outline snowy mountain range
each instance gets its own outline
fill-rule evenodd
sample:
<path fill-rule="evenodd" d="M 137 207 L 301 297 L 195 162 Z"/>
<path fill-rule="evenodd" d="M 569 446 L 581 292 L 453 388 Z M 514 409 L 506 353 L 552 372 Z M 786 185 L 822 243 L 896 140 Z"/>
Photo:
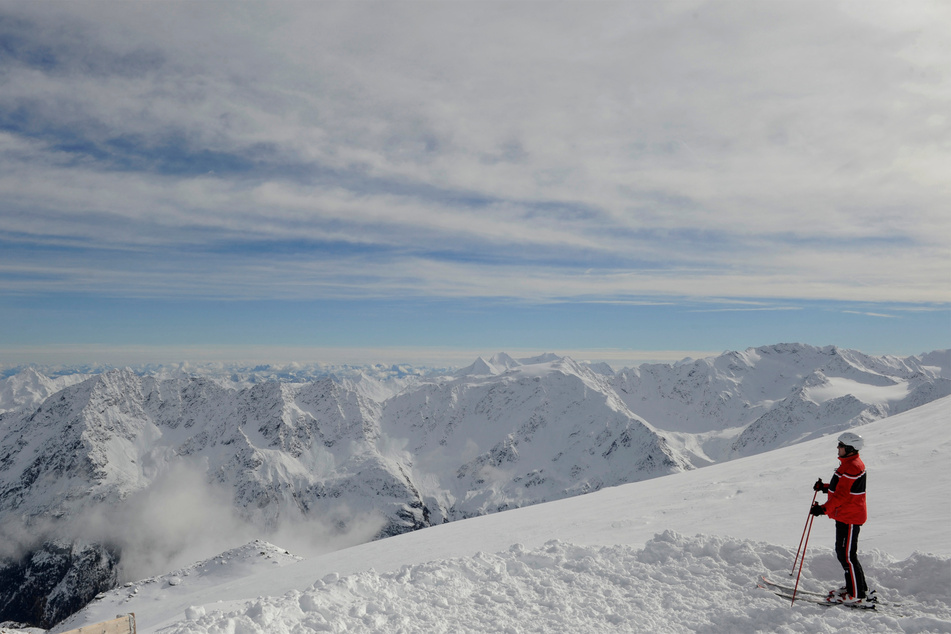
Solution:
<path fill-rule="evenodd" d="M 805 544 L 801 541 L 815 477 L 830 475 L 835 465 L 835 434 L 765 453 L 567 499 L 459 521 L 301 559 L 275 545 L 255 540 L 175 570 L 125 584 L 102 595 L 50 633 L 91 626 L 120 614 L 135 613 L 139 634 L 359 632 L 548 634 L 554 632 L 805 632 L 835 634 L 842 632 L 909 632 L 942 634 L 951 631 L 951 473 L 947 468 L 951 447 L 951 396 L 862 427 L 866 443 L 862 453 L 870 472 L 869 520 L 860 535 L 859 552 L 867 578 L 882 602 L 875 611 L 816 605 L 808 601 L 842 583 L 842 570 L 833 553 L 834 524 L 826 518 L 816 517 Z M 799 545 L 805 553 L 796 605 L 761 587 L 763 574 L 790 587 Z"/>
<path fill-rule="evenodd" d="M 0 570 L 0 582 L 42 575 L 26 561 L 38 552 L 61 552 L 65 543 L 102 544 L 99 562 L 119 560 L 125 578 L 138 578 L 193 561 L 184 548 L 199 541 L 187 532 L 162 529 L 169 516 L 204 525 L 210 517 L 231 517 L 223 531 L 242 539 L 248 535 L 270 537 L 295 526 L 335 538 L 341 544 L 361 542 L 447 522 L 550 501 L 679 472 L 796 443 L 906 411 L 951 393 L 951 350 L 904 358 L 875 357 L 839 348 L 781 344 L 671 365 L 648 365 L 617 372 L 554 355 L 518 360 L 501 353 L 453 373 L 391 372 L 379 378 L 360 372 L 297 383 L 294 379 L 249 381 L 249 375 L 189 376 L 183 372 L 142 374 L 126 369 L 48 377 L 30 367 L 0 382 L 0 525 L 10 537 L 4 547 L 12 564 Z M 28 617 L 47 626 L 67 615 L 44 608 Z M 116 582 L 116 571 L 102 565 L 102 589 Z M 0 595 L 0 621 L 10 600 Z M 183 536 L 183 543 L 162 540 L 168 534 Z"/>

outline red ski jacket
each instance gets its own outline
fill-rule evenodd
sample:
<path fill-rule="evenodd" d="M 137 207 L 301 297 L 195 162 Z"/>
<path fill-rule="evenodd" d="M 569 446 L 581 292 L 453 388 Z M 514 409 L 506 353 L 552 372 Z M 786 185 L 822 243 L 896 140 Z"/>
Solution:
<path fill-rule="evenodd" d="M 866 490 L 866 468 L 858 453 L 851 455 L 839 458 L 840 464 L 829 483 L 828 498 L 824 508 L 828 516 L 834 520 L 848 524 L 861 525 L 867 521 Z"/>

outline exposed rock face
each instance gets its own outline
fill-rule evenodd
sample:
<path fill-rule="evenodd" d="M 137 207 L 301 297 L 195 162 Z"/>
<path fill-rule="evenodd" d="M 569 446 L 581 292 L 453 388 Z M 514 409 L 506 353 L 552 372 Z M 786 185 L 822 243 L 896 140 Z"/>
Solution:
<path fill-rule="evenodd" d="M 80 609 L 101 592 L 114 588 L 118 582 L 118 554 L 101 545 L 56 540 L 45 542 L 16 560 L 0 561 L 0 621 L 12 621 L 48 628 Z"/>

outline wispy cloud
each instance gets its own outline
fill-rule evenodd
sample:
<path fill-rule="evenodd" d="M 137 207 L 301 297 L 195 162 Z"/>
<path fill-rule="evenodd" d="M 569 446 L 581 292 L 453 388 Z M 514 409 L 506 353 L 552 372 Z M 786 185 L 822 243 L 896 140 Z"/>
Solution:
<path fill-rule="evenodd" d="M 895 315 L 892 315 L 880 313 L 873 312 L 853 311 L 846 310 L 841 312 L 848 314 L 854 314 L 873 317 L 882 318 L 892 319 L 899 318 Z"/>
<path fill-rule="evenodd" d="M 951 52 L 940 26 L 951 20 L 951 9 L 938 3 L 904 3 L 900 13 L 877 3 L 867 12 L 839 2 L 740 4 L 727 2 L 502 4 L 446 3 L 198 5 L 2 4 L 0 70 L 0 293 L 75 292 L 153 297 L 304 298 L 400 296 L 521 298 L 532 301 L 644 302 L 687 298 L 834 299 L 915 303 L 951 301 L 947 239 L 951 132 L 945 88 Z"/>
<path fill-rule="evenodd" d="M 802 307 L 790 306 L 764 306 L 760 307 L 730 307 L 722 308 L 694 309 L 690 312 L 759 312 L 782 311 L 791 311 L 802 310 Z"/>

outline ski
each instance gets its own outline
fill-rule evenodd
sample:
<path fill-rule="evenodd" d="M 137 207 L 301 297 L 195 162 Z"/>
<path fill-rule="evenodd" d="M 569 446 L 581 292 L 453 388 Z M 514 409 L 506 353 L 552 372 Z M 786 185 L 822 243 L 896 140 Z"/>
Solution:
<path fill-rule="evenodd" d="M 771 580 L 765 575 L 761 577 L 762 583 L 758 585 L 781 596 L 786 596 L 791 600 L 794 589 L 792 586 L 778 583 Z M 804 598 L 804 601 L 808 597 L 810 600 L 816 598 L 823 599 L 817 603 L 824 605 L 840 605 L 826 601 L 825 598 L 830 594 L 799 589 L 796 592 L 796 599 Z M 902 603 L 895 603 L 882 600 L 876 596 L 874 600 L 875 603 L 882 606 L 900 606 Z M 862 608 L 866 610 L 872 608 Z"/>
<path fill-rule="evenodd" d="M 828 602 L 824 598 L 816 597 L 814 593 L 803 595 L 797 592 L 795 600 L 799 601 L 812 603 L 817 605 L 830 606 L 839 606 L 859 610 L 876 610 L 877 604 L 866 606 L 851 605 L 843 603 Z M 784 591 L 779 591 L 760 584 L 760 587 L 769 591 L 777 596 L 788 600 L 792 603 L 793 599 L 792 594 Z"/>
<path fill-rule="evenodd" d="M 765 576 L 761 576 L 762 580 L 769 588 L 773 588 L 787 592 L 791 595 L 795 590 L 797 597 L 800 595 L 806 595 L 822 597 L 828 596 L 828 593 L 823 593 L 805 590 L 802 589 L 796 590 L 791 586 L 780 584 L 772 581 Z"/>

